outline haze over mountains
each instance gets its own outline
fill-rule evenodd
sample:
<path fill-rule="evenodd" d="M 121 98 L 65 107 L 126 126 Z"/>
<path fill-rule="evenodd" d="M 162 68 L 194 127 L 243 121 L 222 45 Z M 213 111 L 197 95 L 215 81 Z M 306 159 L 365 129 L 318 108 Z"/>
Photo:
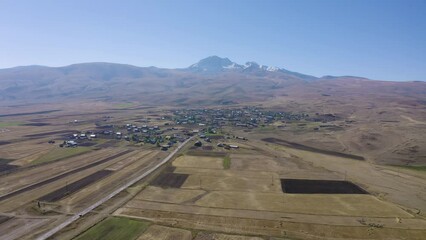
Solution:
<path fill-rule="evenodd" d="M 138 67 L 124 64 L 106 63 L 82 63 L 62 67 L 28 66 L 5 69 L 0 69 L 0 101 L 5 104 L 21 102 L 28 102 L 73 101 L 81 99 L 131 101 L 135 100 L 158 104 L 170 104 L 174 105 L 191 104 L 226 104 L 269 100 L 281 96 L 287 96 L 297 93 L 303 95 L 308 95 L 313 91 L 321 92 L 317 95 L 329 95 L 334 91 L 353 93 L 348 87 L 354 84 L 367 91 L 371 91 L 371 87 L 379 87 L 382 94 L 388 91 L 389 86 L 393 86 L 393 91 L 403 91 L 414 95 L 424 88 L 424 83 L 402 83 L 373 81 L 357 77 L 334 77 L 328 76 L 320 78 L 271 66 L 260 65 L 254 62 L 248 62 L 244 64 L 238 64 L 226 58 L 211 56 L 183 69 L 170 69 L 151 67 Z M 412 89 L 408 86 L 417 85 Z"/>

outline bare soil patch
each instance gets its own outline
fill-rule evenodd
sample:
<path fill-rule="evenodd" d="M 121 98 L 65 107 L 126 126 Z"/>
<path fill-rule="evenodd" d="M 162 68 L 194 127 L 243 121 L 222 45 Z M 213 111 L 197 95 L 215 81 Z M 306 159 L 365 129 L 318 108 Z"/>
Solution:
<path fill-rule="evenodd" d="M 1 164 L 0 162 L 0 173 L 12 170 L 18 168 L 19 166 L 7 164 Z"/>
<path fill-rule="evenodd" d="M 272 143 L 301 150 L 307 151 L 324 154 L 335 156 L 348 158 L 356 160 L 365 160 L 364 157 L 356 155 L 348 154 L 329 150 L 325 150 L 312 147 L 297 143 L 291 142 L 285 140 L 274 138 L 263 138 L 262 140 L 266 142 Z"/>
<path fill-rule="evenodd" d="M 191 150 L 193 151 L 189 151 L 185 154 L 192 156 L 201 156 L 218 157 L 224 157 L 228 154 L 224 152 L 206 152 L 198 150 Z"/>
<path fill-rule="evenodd" d="M 105 148 L 112 147 L 116 146 L 117 142 L 116 140 L 110 140 L 106 142 L 98 145 L 95 147 L 100 148 Z"/>
<path fill-rule="evenodd" d="M 98 143 L 91 141 L 87 141 L 79 143 L 79 146 L 88 147 L 90 147 L 95 145 Z"/>
<path fill-rule="evenodd" d="M 64 187 L 50 193 L 44 196 L 39 199 L 41 201 L 50 202 L 54 202 L 59 200 L 78 191 L 83 188 L 93 183 L 94 182 L 106 177 L 106 176 L 110 175 L 113 171 L 103 170 L 101 170 L 83 178 Z"/>
<path fill-rule="evenodd" d="M 176 188 L 180 188 L 189 176 L 188 174 L 184 174 L 174 173 L 169 172 L 167 173 L 163 173 L 161 174 L 151 182 L 151 185 L 165 188 L 169 187 Z"/>
<path fill-rule="evenodd" d="M 23 124 L 23 126 L 47 126 L 52 124 L 48 123 L 45 123 L 39 122 L 41 123 L 33 123 Z"/>
<path fill-rule="evenodd" d="M 351 182 L 347 181 L 325 180 L 317 180 L 295 179 L 281 179 L 281 184 L 283 192 L 287 193 L 306 194 L 367 194 L 369 193 Z"/>
<path fill-rule="evenodd" d="M 57 130 L 59 131 L 54 131 L 41 133 L 25 135 L 24 137 L 42 137 L 54 135 L 63 134 L 69 134 L 76 133 L 79 131 L 75 130 Z"/>
<path fill-rule="evenodd" d="M 0 141 L 0 145 L 5 145 L 10 144 L 13 142 L 7 141 Z"/>
<path fill-rule="evenodd" d="M 36 112 L 20 113 L 8 114 L 4 114 L 0 115 L 0 117 L 3 117 L 18 116 L 35 115 L 38 114 L 46 114 L 60 111 L 62 110 L 50 110 L 48 111 L 40 111 Z"/>
<path fill-rule="evenodd" d="M 1 216 L 0 214 L 0 224 L 1 224 L 9 220 L 11 217 L 5 216 Z"/>

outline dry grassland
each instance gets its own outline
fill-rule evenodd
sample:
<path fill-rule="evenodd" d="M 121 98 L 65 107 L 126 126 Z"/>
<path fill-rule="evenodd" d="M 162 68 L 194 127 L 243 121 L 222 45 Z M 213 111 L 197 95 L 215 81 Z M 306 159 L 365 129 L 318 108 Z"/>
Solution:
<path fill-rule="evenodd" d="M 202 190 L 183 189 L 175 188 L 168 188 L 164 189 L 159 187 L 148 186 L 142 193 L 137 195 L 134 199 L 137 200 L 141 200 L 159 202 L 172 203 L 181 204 L 192 200 L 206 193 L 206 191 Z"/>
<path fill-rule="evenodd" d="M 220 208 L 243 209 L 265 211 L 272 211 L 307 214 L 322 215 L 356 216 L 375 217 L 412 217 L 411 215 L 394 205 L 378 200 L 375 196 L 351 194 L 350 195 L 340 194 L 316 194 L 312 195 L 302 194 L 265 193 L 243 192 L 235 192 L 215 191 L 208 194 L 204 197 L 195 203 L 199 206 Z"/>
<path fill-rule="evenodd" d="M 191 156 L 185 155 L 179 157 L 175 160 L 173 161 L 172 165 L 176 167 L 197 168 L 218 169 L 223 169 L 223 159 L 221 158 L 215 157 L 195 156 Z"/>
<path fill-rule="evenodd" d="M 152 225 L 137 239 L 140 240 L 191 240 L 192 238 L 192 234 L 190 231 L 182 229 L 173 228 L 162 226 L 156 225 Z"/>

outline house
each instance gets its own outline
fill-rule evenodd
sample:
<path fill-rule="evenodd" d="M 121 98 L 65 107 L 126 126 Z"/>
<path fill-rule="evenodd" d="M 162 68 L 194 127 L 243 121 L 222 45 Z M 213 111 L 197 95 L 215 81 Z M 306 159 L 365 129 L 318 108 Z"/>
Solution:
<path fill-rule="evenodd" d="M 77 147 L 77 142 L 76 142 L 72 140 L 68 140 L 70 141 L 66 141 L 65 144 L 66 147 Z"/>
<path fill-rule="evenodd" d="M 166 144 L 164 144 L 160 146 L 162 151 L 167 151 L 169 149 L 170 145 Z"/>
<path fill-rule="evenodd" d="M 122 137 L 122 133 L 120 132 L 116 132 L 116 137 L 117 139 L 121 139 Z"/>

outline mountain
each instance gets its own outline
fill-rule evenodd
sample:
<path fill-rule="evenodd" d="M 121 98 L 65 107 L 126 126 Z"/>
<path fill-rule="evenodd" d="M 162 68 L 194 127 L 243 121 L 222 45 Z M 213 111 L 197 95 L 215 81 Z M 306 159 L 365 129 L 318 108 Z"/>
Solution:
<path fill-rule="evenodd" d="M 188 67 L 187 70 L 189 70 L 195 72 L 201 72 L 216 73 L 231 69 L 240 68 L 241 68 L 241 66 L 231 61 L 227 58 L 221 58 L 217 56 L 210 56 Z"/>
<path fill-rule="evenodd" d="M 216 56 L 211 56 L 201 60 L 185 69 L 186 70 L 197 73 L 214 75 L 220 74 L 226 72 L 235 72 L 256 75 L 266 75 L 270 74 L 281 75 L 289 77 L 296 77 L 305 80 L 310 81 L 318 79 L 317 77 L 290 71 L 282 68 L 263 65 L 259 65 L 258 63 L 251 61 L 247 62 L 243 65 L 233 62 L 227 58 L 223 58 Z"/>
<path fill-rule="evenodd" d="M 0 105 L 5 105 L 34 102 L 93 101 L 138 101 L 153 105 L 182 105 L 180 106 L 227 104 L 269 101 L 284 98 L 289 99 L 312 98 L 328 96 L 328 100 L 333 99 L 329 96 L 347 97 L 354 95 L 356 99 L 361 96 L 389 97 L 397 94 L 415 97 L 424 95 L 425 84 L 421 82 L 415 83 L 403 83 L 375 81 L 356 77 L 333 77 L 329 76 L 320 78 L 287 70 L 283 68 L 264 66 L 251 61 L 241 65 L 226 58 L 213 56 L 201 60 L 187 68 L 179 69 L 170 69 L 151 67 L 139 67 L 125 64 L 105 63 L 100 62 L 75 64 L 62 67 L 30 66 L 0 69 Z"/>

